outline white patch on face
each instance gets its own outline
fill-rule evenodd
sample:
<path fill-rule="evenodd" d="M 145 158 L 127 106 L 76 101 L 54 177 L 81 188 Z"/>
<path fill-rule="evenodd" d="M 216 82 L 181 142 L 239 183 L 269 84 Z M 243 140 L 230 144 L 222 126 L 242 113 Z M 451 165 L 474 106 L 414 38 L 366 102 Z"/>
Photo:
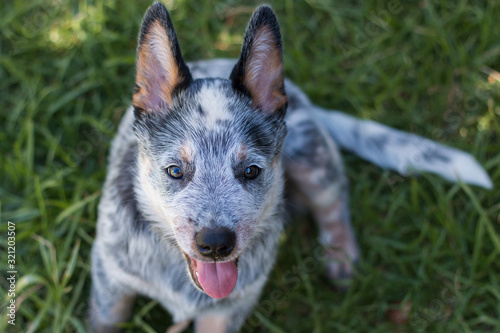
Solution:
<path fill-rule="evenodd" d="M 198 96 L 198 103 L 200 104 L 204 114 L 203 120 L 207 129 L 211 129 L 214 128 L 219 120 L 229 120 L 233 118 L 227 109 L 228 105 L 227 98 L 223 92 L 213 87 L 208 87 L 204 86 L 201 90 Z"/>
<path fill-rule="evenodd" d="M 183 251 L 191 255 L 196 248 L 193 240 L 194 230 L 194 226 L 188 222 L 187 207 L 179 208 L 176 203 L 167 203 L 163 200 L 164 194 L 160 191 L 152 184 L 150 179 L 153 167 L 151 162 L 146 156 L 141 156 L 138 162 L 138 167 L 139 181 L 136 195 L 140 196 L 146 200 L 141 200 L 141 209 L 146 218 L 157 223 L 165 238 L 173 236 Z"/>
<path fill-rule="evenodd" d="M 150 160 L 145 156 L 141 154 L 141 156 L 138 161 L 138 165 L 139 185 L 136 191 L 136 195 L 146 198 L 143 202 L 144 210 L 146 216 L 153 220 L 158 221 L 163 221 L 167 220 L 168 215 L 163 210 L 164 205 L 159 194 L 157 190 L 151 183 L 149 178 L 152 171 L 153 166 Z"/>

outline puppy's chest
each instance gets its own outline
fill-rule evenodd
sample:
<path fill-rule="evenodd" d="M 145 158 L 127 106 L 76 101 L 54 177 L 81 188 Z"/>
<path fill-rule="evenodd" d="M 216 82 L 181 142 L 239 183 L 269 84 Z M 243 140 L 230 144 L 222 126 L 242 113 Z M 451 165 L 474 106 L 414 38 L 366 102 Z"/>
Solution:
<path fill-rule="evenodd" d="M 128 285 L 140 293 L 157 300 L 164 305 L 169 304 L 169 311 L 174 312 L 180 310 L 180 307 L 189 307 L 189 304 L 196 300 L 199 293 L 192 284 L 188 276 L 185 261 L 181 254 L 176 254 L 173 249 L 165 249 L 165 244 L 155 244 L 155 246 L 141 246 L 144 242 L 140 236 L 128 241 L 129 245 L 128 251 L 123 251 L 114 255 L 116 263 L 119 268 L 114 273 L 114 277 L 123 283 Z"/>

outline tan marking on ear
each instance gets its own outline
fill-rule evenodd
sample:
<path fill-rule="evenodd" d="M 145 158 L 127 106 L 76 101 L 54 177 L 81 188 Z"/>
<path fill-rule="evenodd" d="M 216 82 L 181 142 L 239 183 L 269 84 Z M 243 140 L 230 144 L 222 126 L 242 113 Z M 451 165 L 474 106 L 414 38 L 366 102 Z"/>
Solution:
<path fill-rule="evenodd" d="M 255 107 L 270 108 L 273 109 L 264 111 L 273 111 L 284 106 L 287 100 L 286 95 L 284 95 L 283 76 L 283 65 L 280 50 L 277 46 L 273 33 L 268 26 L 263 26 L 255 33 L 248 61 L 246 65 L 244 82 L 252 97 Z"/>
<path fill-rule="evenodd" d="M 172 52 L 171 45 L 164 27 L 160 23 L 156 21 L 151 26 L 140 46 L 138 53 L 137 62 L 136 84 L 138 88 L 133 97 L 132 103 L 134 107 L 150 111 L 162 106 L 160 104 L 171 105 L 172 101 L 172 93 L 177 84 L 183 79 L 179 72 L 175 57 Z"/>

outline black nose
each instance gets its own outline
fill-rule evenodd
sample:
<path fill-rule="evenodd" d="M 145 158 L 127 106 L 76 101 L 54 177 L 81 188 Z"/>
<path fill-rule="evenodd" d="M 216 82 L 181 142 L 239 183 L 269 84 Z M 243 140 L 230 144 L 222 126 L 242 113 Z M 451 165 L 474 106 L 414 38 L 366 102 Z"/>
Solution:
<path fill-rule="evenodd" d="M 225 257 L 229 255 L 234 248 L 236 241 L 236 236 L 234 232 L 227 228 L 222 227 L 215 229 L 209 229 L 207 228 L 202 230 L 196 234 L 196 241 L 199 251 L 203 256 L 210 257 L 214 259 Z"/>

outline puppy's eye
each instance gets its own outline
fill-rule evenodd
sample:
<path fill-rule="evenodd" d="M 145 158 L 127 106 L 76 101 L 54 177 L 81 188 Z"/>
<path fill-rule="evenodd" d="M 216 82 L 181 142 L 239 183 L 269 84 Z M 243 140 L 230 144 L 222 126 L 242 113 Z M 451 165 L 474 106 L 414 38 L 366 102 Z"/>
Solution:
<path fill-rule="evenodd" d="M 260 168 L 254 165 L 247 167 L 244 172 L 244 179 L 248 180 L 252 180 L 256 178 L 258 175 L 260 171 Z"/>
<path fill-rule="evenodd" d="M 167 167 L 167 174 L 171 177 L 175 179 L 182 179 L 184 176 L 182 171 L 180 167 L 175 165 L 174 165 Z"/>

